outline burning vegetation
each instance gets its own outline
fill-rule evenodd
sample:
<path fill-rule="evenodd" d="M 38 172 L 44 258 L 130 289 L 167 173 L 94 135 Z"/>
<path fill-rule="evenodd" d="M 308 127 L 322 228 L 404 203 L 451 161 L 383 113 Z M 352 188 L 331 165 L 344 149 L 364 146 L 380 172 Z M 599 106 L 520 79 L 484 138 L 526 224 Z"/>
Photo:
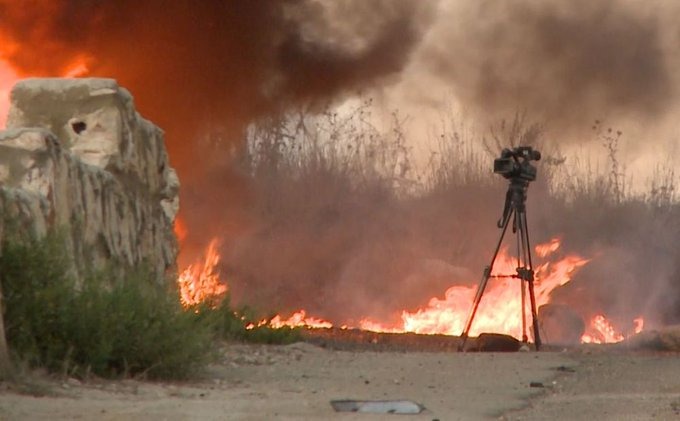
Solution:
<path fill-rule="evenodd" d="M 227 292 L 227 287 L 226 283 L 220 280 L 217 267 L 220 259 L 217 249 L 218 245 L 218 239 L 213 239 L 210 243 L 206 251 L 206 255 L 203 262 L 190 265 L 182 270 L 178 278 L 178 283 L 180 294 L 180 300 L 184 306 L 189 307 L 205 303 L 212 307 L 216 307 L 224 298 Z"/>
<path fill-rule="evenodd" d="M 401 323 L 389 325 L 363 318 L 357 326 L 342 325 L 341 329 L 356 328 L 376 332 L 458 335 L 462 332 L 469 309 L 476 291 L 476 287 L 452 286 L 444 292 L 444 300 L 433 296 L 426 305 L 412 312 L 404 309 L 401 313 Z M 522 328 L 520 296 L 519 292 L 520 280 L 501 275 L 488 289 L 479 313 L 478 320 L 471 332 L 472 336 L 485 332 L 495 332 L 521 337 Z M 204 302 L 215 308 L 226 297 L 227 283 L 219 279 L 218 269 L 219 257 L 215 249 L 216 240 L 212 240 L 206 252 L 204 263 L 189 266 L 181 274 L 178 281 L 182 303 L 188 308 Z M 542 306 L 550 302 L 550 295 L 553 290 L 570 282 L 575 271 L 588 263 L 587 259 L 574 255 L 566 256 L 554 262 L 545 259 L 560 248 L 560 240 L 554 239 L 548 243 L 535 246 L 536 252 L 545 261 L 537 267 L 535 276 L 537 305 Z M 330 321 L 310 316 L 302 309 L 285 318 L 278 314 L 268 319 L 264 319 L 257 323 L 248 323 L 247 329 L 266 326 L 276 329 L 284 327 L 301 327 L 313 329 L 330 328 L 334 326 Z M 625 339 L 624 334 L 616 330 L 604 315 L 598 314 L 592 318 L 581 338 L 582 343 L 616 343 Z M 517 266 L 514 260 L 504 249 L 499 256 L 492 277 L 513 272 Z M 644 319 L 640 317 L 634 320 L 635 328 L 629 334 L 642 332 Z"/>

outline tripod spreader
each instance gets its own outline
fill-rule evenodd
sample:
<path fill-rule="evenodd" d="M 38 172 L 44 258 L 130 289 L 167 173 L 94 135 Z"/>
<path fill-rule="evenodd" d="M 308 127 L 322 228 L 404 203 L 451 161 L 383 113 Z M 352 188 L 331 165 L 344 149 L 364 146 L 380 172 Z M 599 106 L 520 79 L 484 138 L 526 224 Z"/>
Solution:
<path fill-rule="evenodd" d="M 517 271 L 517 275 L 516 277 L 525 281 L 533 282 L 534 280 L 534 273 L 533 269 L 528 268 L 524 267 L 519 267 L 515 270 Z"/>

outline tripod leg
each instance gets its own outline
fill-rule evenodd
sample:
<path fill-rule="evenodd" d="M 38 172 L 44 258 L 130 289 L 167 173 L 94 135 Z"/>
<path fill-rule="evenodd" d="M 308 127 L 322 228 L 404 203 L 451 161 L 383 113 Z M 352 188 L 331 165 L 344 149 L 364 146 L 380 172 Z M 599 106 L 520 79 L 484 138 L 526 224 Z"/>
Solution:
<path fill-rule="evenodd" d="M 534 339 L 536 350 L 539 350 L 541 346 L 541 340 L 539 330 L 539 325 L 537 313 L 537 307 L 534 288 L 533 265 L 532 263 L 531 252 L 527 222 L 526 210 L 524 209 L 520 212 L 520 216 L 522 224 L 522 231 L 524 239 L 526 256 L 528 267 L 531 271 L 531 277 L 527 280 L 529 293 L 532 317 Z"/>
<path fill-rule="evenodd" d="M 522 342 L 527 344 L 528 340 L 526 321 L 526 289 L 524 281 L 520 278 L 521 298 L 521 306 L 522 328 Z"/>
<path fill-rule="evenodd" d="M 537 351 L 540 350 L 541 344 L 541 337 L 540 339 L 538 320 L 536 302 L 534 290 L 534 283 L 532 279 L 528 284 L 532 315 L 533 327 L 534 340 Z"/>
<path fill-rule="evenodd" d="M 526 258 L 524 231 L 522 220 L 520 217 L 521 213 L 516 211 L 515 216 L 515 225 L 520 230 L 517 236 L 517 268 L 522 268 L 526 266 L 527 259 Z M 522 277 L 520 278 L 521 312 L 521 336 L 523 344 L 528 342 L 526 319 L 526 293 L 525 284 Z"/>
<path fill-rule="evenodd" d="M 470 312 L 464 329 L 460 337 L 461 341 L 458 348 L 459 351 L 465 350 L 464 349 L 471 327 L 484 291 L 488 283 L 493 267 L 501 246 L 510 221 L 510 215 L 503 220 L 502 231 L 500 237 L 490 263 L 485 269 L 481 280 L 474 298 L 472 307 Z M 510 212 L 514 212 L 511 208 Z"/>

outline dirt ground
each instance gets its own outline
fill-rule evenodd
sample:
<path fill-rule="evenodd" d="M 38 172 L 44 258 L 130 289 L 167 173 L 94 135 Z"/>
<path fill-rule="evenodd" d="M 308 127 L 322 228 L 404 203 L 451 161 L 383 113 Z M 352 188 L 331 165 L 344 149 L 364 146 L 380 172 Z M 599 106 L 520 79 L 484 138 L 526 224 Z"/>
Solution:
<path fill-rule="evenodd" d="M 566 420 L 680 419 L 680 356 L 676 353 L 609 352 L 593 348 L 559 352 L 475 353 L 372 351 L 368 350 L 330 350 L 306 342 L 285 346 L 225 345 L 222 359 L 197 380 L 180 383 L 156 383 L 133 380 L 111 381 L 46 380 L 46 376 L 33 376 L 20 386 L 5 384 L 0 396 L 0 420 L 335 420 L 465 420 L 488 419 L 527 420 L 561 419 Z M 357 399 L 366 400 L 409 399 L 421 404 L 427 409 L 418 415 L 335 413 L 330 404 L 333 399 Z"/>

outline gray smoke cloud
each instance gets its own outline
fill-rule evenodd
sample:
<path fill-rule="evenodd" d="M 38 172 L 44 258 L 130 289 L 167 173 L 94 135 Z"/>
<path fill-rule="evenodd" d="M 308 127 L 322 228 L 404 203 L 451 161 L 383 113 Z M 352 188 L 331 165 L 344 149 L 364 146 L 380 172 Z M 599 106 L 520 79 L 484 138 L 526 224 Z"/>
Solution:
<path fill-rule="evenodd" d="M 662 119 L 677 105 L 678 81 L 675 76 L 679 69 L 676 55 L 680 25 L 670 16 L 680 16 L 677 3 L 665 1 L 640 2 L 624 0 L 589 1 L 585 0 L 526 0 L 503 2 L 483 0 L 475 2 L 449 2 L 440 10 L 438 23 L 418 53 L 419 69 L 430 78 L 423 91 L 437 94 L 438 90 L 426 89 L 437 84 L 450 87 L 455 97 L 483 123 L 492 122 L 516 112 L 522 112 L 555 128 L 571 131 L 588 128 L 595 119 L 626 118 L 655 123 Z"/>

